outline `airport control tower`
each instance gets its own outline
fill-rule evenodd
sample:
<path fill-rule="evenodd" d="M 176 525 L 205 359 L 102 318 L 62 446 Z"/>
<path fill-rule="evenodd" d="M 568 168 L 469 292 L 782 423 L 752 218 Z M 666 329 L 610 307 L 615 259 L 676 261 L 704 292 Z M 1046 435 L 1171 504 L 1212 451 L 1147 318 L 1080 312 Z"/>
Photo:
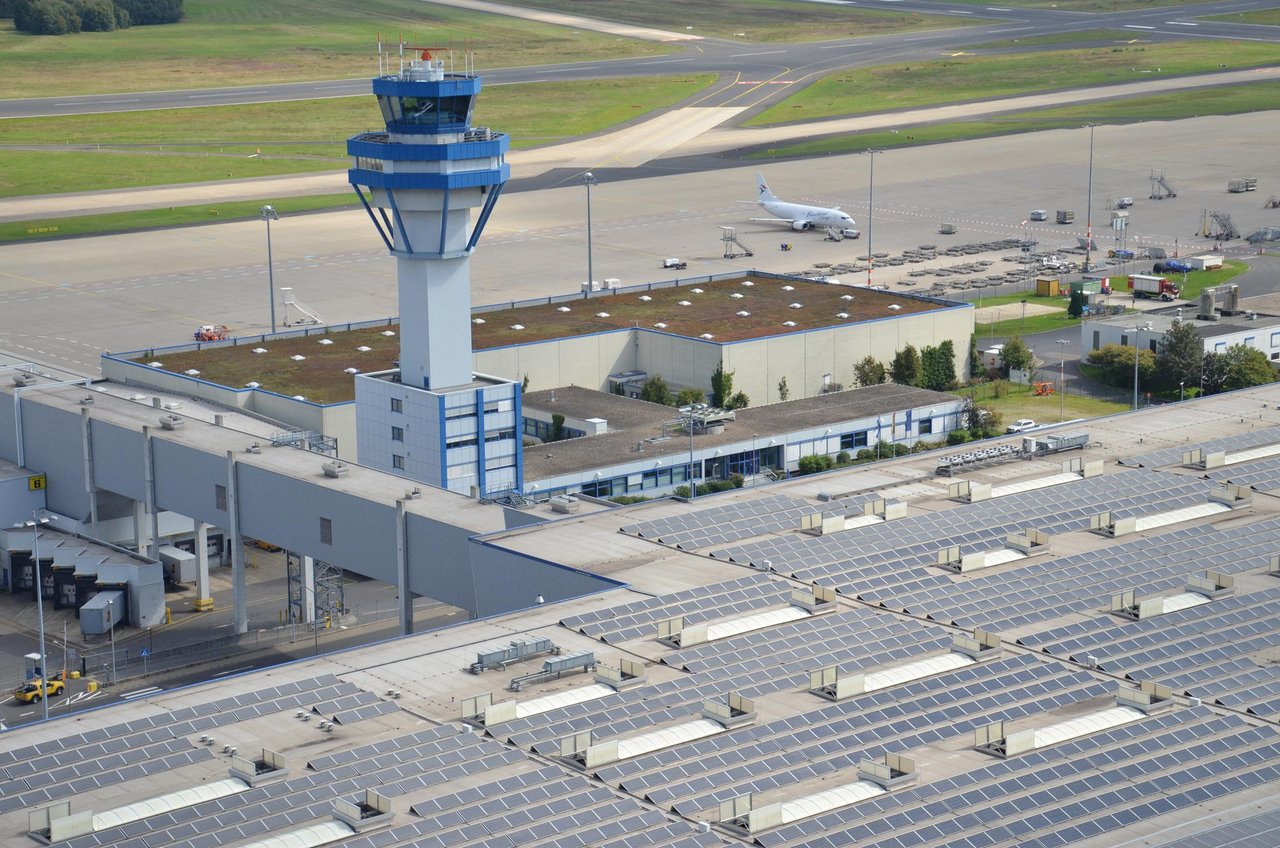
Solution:
<path fill-rule="evenodd" d="M 362 464 L 466 494 L 489 496 L 520 489 L 520 385 L 472 373 L 469 260 L 510 172 L 503 159 L 510 143 L 506 135 L 470 125 L 482 81 L 475 73 L 446 70 L 445 63 L 424 49 L 401 46 L 399 52 L 371 83 L 385 122 L 385 132 L 364 133 L 348 140 L 348 152 L 355 160 L 348 177 L 386 246 L 396 258 L 400 321 L 400 355 L 398 371 L 357 375 L 357 457 Z M 371 192 L 372 204 L 364 200 L 363 189 Z"/>

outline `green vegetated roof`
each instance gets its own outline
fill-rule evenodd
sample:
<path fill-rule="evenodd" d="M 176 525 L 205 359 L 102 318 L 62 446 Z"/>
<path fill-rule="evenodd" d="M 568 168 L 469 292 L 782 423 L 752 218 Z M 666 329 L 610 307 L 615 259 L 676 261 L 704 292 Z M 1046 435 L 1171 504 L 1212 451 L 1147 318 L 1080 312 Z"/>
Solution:
<path fill-rule="evenodd" d="M 473 311 L 472 344 L 478 350 L 636 328 L 707 340 L 711 343 L 732 342 L 942 309 L 945 304 L 885 291 L 778 276 L 750 274 L 719 280 L 631 287 L 568 299 L 563 298 L 501 308 L 483 307 Z M 347 369 L 369 372 L 391 369 L 399 356 L 399 325 L 392 323 L 355 329 L 315 328 L 293 337 L 242 337 L 227 345 L 202 346 L 199 350 L 148 351 L 130 358 L 141 363 L 159 362 L 162 370 L 180 374 L 198 370 L 198 379 L 238 389 L 256 381 L 263 389 L 324 404 L 353 400 L 353 378 Z"/>

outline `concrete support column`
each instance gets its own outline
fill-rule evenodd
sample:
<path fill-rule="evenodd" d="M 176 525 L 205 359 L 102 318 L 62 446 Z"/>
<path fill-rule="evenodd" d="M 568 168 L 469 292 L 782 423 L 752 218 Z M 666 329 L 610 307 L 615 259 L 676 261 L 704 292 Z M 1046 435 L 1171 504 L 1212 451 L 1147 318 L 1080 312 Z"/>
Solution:
<path fill-rule="evenodd" d="M 315 576 L 314 557 L 303 555 L 301 559 L 302 575 L 302 586 L 303 622 L 310 624 L 315 622 Z"/>
<path fill-rule="evenodd" d="M 142 426 L 143 446 L 144 492 L 145 508 L 150 520 L 148 554 L 152 560 L 159 560 L 158 550 L 159 546 L 158 510 L 156 504 L 154 466 L 153 461 L 152 438 L 149 426 Z"/>
<path fill-rule="evenodd" d="M 84 459 L 84 472 L 86 491 L 89 501 L 89 532 L 91 536 L 96 536 L 98 519 L 96 488 L 94 477 L 94 469 L 91 424 L 91 420 L 88 407 L 82 407 L 82 452 Z"/>
<path fill-rule="evenodd" d="M 196 611 L 208 611 L 213 608 L 214 604 L 211 594 L 209 582 L 208 534 L 211 525 L 197 520 L 195 524 L 195 551 L 197 559 L 196 598 L 192 604 Z"/>
<path fill-rule="evenodd" d="M 227 451 L 227 510 L 229 518 L 227 530 L 227 538 L 231 553 L 233 628 L 235 633 L 242 634 L 248 631 L 247 591 L 243 541 L 239 527 L 237 467 L 234 451 Z"/>
<path fill-rule="evenodd" d="M 395 537 L 396 541 L 396 560 L 397 602 L 401 635 L 411 635 L 414 631 L 412 594 L 410 590 L 407 542 L 407 521 L 404 498 L 397 500 Z"/>
<path fill-rule="evenodd" d="M 133 501 L 133 526 L 136 551 L 140 554 L 145 554 L 147 543 L 146 534 L 147 530 L 146 515 L 146 508 L 144 503 L 139 501 Z"/>

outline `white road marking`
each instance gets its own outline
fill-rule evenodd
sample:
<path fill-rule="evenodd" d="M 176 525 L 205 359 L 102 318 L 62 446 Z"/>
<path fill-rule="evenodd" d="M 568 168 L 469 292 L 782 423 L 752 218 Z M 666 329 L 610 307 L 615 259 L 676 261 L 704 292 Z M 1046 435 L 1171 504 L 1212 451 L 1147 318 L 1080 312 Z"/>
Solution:
<path fill-rule="evenodd" d="M 539 74 L 545 74 L 566 73 L 581 70 L 586 70 L 598 68 L 600 66 L 583 66 L 585 67 L 580 67 L 557 69 L 538 71 Z"/>
<path fill-rule="evenodd" d="M 729 58 L 735 58 L 765 55 L 770 55 L 787 52 L 783 50 L 776 50 L 772 51 L 768 51 L 736 54 L 730 54 Z"/>
<path fill-rule="evenodd" d="M 244 671 L 251 670 L 255 667 L 251 665 L 216 673 L 211 676 L 215 678 L 227 675 L 238 673 Z"/>
<path fill-rule="evenodd" d="M 667 59 L 636 63 L 639 65 L 651 65 L 676 63 L 693 61 L 693 58 L 683 58 L 679 59 Z"/>
<path fill-rule="evenodd" d="M 1154 26 L 1132 25 L 1125 25 L 1124 29 L 1125 28 L 1137 29 L 1146 30 L 1153 30 L 1156 28 Z"/>
<path fill-rule="evenodd" d="M 157 686 L 154 686 L 128 693 L 124 693 L 120 697 L 125 700 L 134 699 L 158 692 L 162 691 L 162 687 Z"/>
<path fill-rule="evenodd" d="M 187 95 L 189 99 L 220 98 L 244 96 L 268 93 L 264 90 L 258 90 L 256 91 L 238 91 L 191 95 Z"/>

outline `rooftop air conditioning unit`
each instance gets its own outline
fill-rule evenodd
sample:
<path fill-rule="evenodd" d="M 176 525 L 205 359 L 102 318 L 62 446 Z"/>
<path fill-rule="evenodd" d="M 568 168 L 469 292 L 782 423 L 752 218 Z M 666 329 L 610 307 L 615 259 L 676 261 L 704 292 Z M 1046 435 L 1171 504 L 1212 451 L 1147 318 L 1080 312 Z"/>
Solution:
<path fill-rule="evenodd" d="M 12 381 L 14 386 L 23 387 L 31 385 L 36 382 L 36 377 L 30 373 L 20 372 L 13 377 Z"/>
<path fill-rule="evenodd" d="M 185 421 L 178 416 L 170 414 L 160 417 L 159 421 L 163 429 L 168 430 L 177 430 L 184 426 Z"/>
<path fill-rule="evenodd" d="M 338 461 L 327 462 L 322 464 L 322 468 L 323 472 L 326 477 L 335 478 L 343 477 L 349 473 L 349 468 L 345 463 Z"/>

